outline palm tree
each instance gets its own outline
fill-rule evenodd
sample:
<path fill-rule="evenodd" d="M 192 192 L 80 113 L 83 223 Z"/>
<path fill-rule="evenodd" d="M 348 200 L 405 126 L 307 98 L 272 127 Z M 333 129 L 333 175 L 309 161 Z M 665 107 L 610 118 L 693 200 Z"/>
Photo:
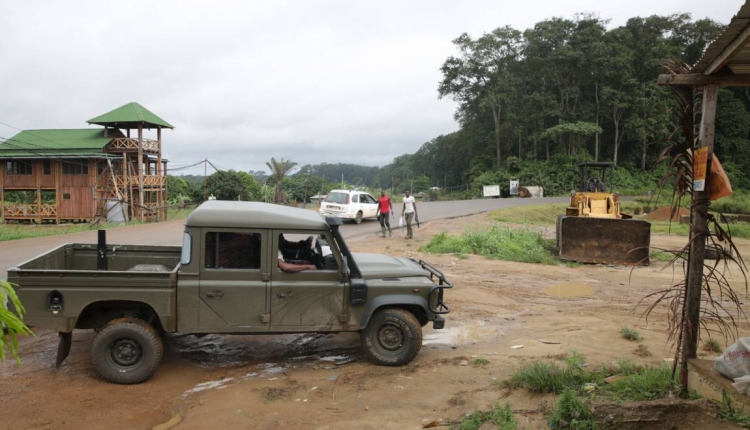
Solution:
<path fill-rule="evenodd" d="M 0 279 L 0 363 L 6 360 L 6 349 L 15 358 L 16 362 L 20 364 L 20 360 L 18 356 L 18 350 L 17 335 L 24 335 L 33 334 L 29 328 L 25 325 L 20 317 L 24 314 L 24 309 L 11 285 L 6 281 Z M 6 308 L 6 301 L 14 307 L 19 315 L 17 315 Z"/>
<path fill-rule="evenodd" d="M 290 160 L 286 160 L 282 157 L 280 161 L 277 161 L 272 157 L 270 162 L 265 163 L 271 171 L 271 175 L 275 182 L 275 192 L 274 203 L 285 203 L 285 198 L 282 182 L 284 177 L 298 164 Z"/>

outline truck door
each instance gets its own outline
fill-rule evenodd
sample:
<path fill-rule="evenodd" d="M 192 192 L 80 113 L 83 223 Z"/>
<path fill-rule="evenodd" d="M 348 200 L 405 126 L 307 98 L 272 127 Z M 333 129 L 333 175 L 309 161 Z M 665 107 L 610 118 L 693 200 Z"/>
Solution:
<path fill-rule="evenodd" d="M 322 331 L 337 331 L 347 319 L 345 313 L 347 309 L 344 299 L 346 283 L 342 282 L 339 267 L 341 267 L 340 253 L 326 245 L 334 242 L 326 235 L 319 235 L 319 232 L 288 232 L 273 230 L 272 256 L 278 264 L 278 255 L 280 250 L 286 261 L 294 263 L 297 258 L 309 258 L 310 251 L 317 254 L 313 259 L 322 258 L 319 263 L 320 270 L 308 270 L 294 273 L 282 271 L 276 263 L 271 269 L 272 280 L 270 296 L 271 308 L 271 331 L 284 331 L 293 330 L 297 327 L 306 331 L 316 329 Z M 307 248 L 298 252 L 298 248 Z M 313 241 L 307 241 L 311 236 Z"/>
<path fill-rule="evenodd" d="M 267 242 L 268 236 L 266 230 L 235 230 L 234 229 L 203 229 L 203 250 L 201 258 L 200 295 L 202 308 L 200 315 L 202 329 L 233 327 L 251 327 L 267 325 L 267 300 L 270 276 L 268 272 Z"/>

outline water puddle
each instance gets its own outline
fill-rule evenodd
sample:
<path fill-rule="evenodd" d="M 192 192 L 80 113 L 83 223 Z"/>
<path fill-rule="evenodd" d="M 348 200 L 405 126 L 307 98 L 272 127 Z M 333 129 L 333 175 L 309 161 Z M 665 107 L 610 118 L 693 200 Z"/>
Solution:
<path fill-rule="evenodd" d="M 566 283 L 554 285 L 543 289 L 542 292 L 553 297 L 580 297 L 592 295 L 595 289 L 596 288 L 589 284 L 580 282 L 574 282 L 572 283 Z"/>
<path fill-rule="evenodd" d="M 462 345 L 493 340 L 505 335 L 497 326 L 488 324 L 484 321 L 478 321 L 463 325 L 446 327 L 445 329 L 428 332 L 425 333 L 423 340 L 423 345 L 437 345 L 441 344 L 450 345 Z"/>
<path fill-rule="evenodd" d="M 325 334 L 310 333 L 309 334 L 249 336 L 243 335 L 227 335 L 211 334 L 203 336 L 177 334 L 166 337 L 167 346 L 172 350 L 178 352 L 181 358 L 200 366 L 209 368 L 252 365 L 264 361 L 275 360 L 300 364 L 321 362 L 334 364 L 350 358 L 352 353 L 359 348 L 359 335 L 355 333 Z"/>

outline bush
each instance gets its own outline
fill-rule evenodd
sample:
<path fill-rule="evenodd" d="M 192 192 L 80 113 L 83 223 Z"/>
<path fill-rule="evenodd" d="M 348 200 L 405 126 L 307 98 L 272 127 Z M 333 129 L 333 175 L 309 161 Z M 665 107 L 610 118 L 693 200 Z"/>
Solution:
<path fill-rule="evenodd" d="M 569 429 L 584 430 L 596 428 L 596 423 L 593 418 L 593 414 L 589 411 L 584 402 L 577 395 L 575 391 L 571 389 L 566 389 L 560 396 L 554 408 L 548 415 L 550 427 L 554 429 Z"/>
<path fill-rule="evenodd" d="M 458 236 L 452 235 L 442 232 L 433 237 L 428 244 L 424 246 L 423 250 L 430 253 L 476 254 L 501 260 L 542 264 L 553 264 L 557 262 L 550 252 L 551 242 L 544 239 L 540 233 L 525 229 L 514 229 L 495 225 L 488 230 L 469 230 Z"/>
<path fill-rule="evenodd" d="M 631 341 L 640 341 L 642 338 L 640 334 L 635 330 L 625 326 L 622 326 L 620 330 L 621 337 L 624 339 Z"/>
<path fill-rule="evenodd" d="M 477 430 L 482 427 L 485 423 L 490 423 L 494 424 L 498 430 L 513 430 L 517 429 L 518 424 L 515 418 L 514 413 L 508 403 L 503 406 L 496 405 L 490 412 L 475 411 L 463 419 L 458 428 L 462 430 Z"/>

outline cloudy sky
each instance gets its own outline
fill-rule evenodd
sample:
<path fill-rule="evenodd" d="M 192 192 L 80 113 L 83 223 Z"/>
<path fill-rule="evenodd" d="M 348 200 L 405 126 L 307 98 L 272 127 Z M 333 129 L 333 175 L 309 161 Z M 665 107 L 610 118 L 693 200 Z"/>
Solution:
<path fill-rule="evenodd" d="M 86 128 L 86 120 L 135 100 L 177 127 L 163 133 L 163 152 L 173 170 L 207 158 L 221 169 L 267 170 L 265 164 L 271 157 L 291 159 L 300 165 L 337 162 L 379 166 L 390 163 L 396 156 L 414 152 L 426 141 L 459 128 L 453 119 L 454 103 L 436 98 L 442 62 L 456 53 L 451 41 L 465 31 L 474 37 L 506 24 L 522 30 L 553 16 L 572 18 L 576 12 L 593 12 L 618 27 L 631 17 L 689 12 L 695 20 L 707 17 L 726 24 L 739 9 L 743 0 L 658 0 L 603 1 L 599 0 L 389 1 L 329 1 L 325 0 L 267 1 L 29 1 L 0 0 L 0 137 L 9 138 L 19 129 Z M 202 173 L 202 168 L 182 172 Z"/>

